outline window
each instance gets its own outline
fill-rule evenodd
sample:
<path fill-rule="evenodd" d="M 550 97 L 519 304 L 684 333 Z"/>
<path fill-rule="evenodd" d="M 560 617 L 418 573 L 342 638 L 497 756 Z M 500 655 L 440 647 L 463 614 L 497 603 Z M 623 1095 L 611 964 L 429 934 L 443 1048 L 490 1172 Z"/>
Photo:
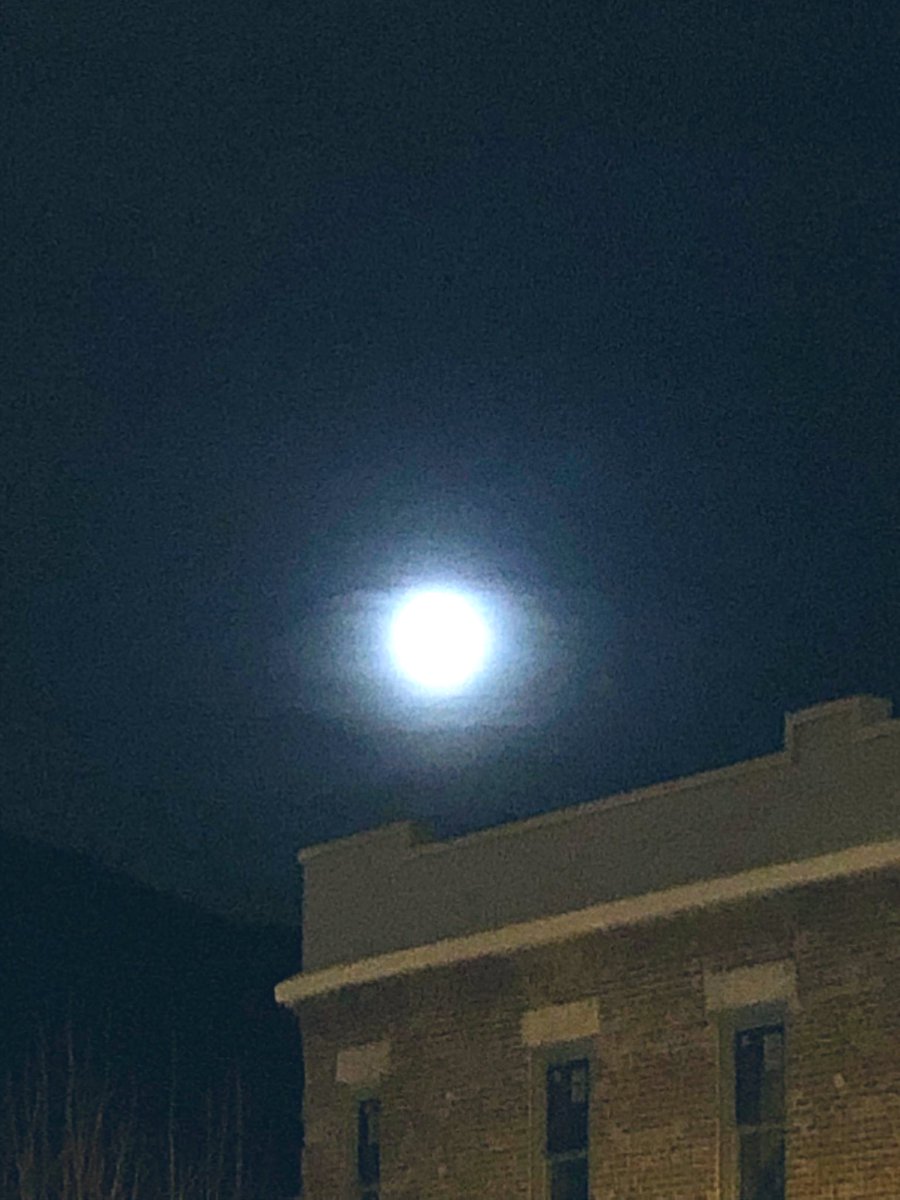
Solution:
<path fill-rule="evenodd" d="M 359 1100 L 357 1111 L 357 1190 L 361 1200 L 379 1200 L 380 1169 L 380 1102 L 375 1097 Z"/>
<path fill-rule="evenodd" d="M 546 1124 L 545 1147 L 548 1175 L 548 1200 L 588 1200 L 588 1125 L 589 1103 L 589 1064 L 586 1057 L 568 1061 L 549 1064 L 546 1076 Z"/>
<path fill-rule="evenodd" d="M 734 1120 L 736 1135 L 737 1200 L 785 1200 L 785 1080 L 784 1025 L 779 1023 L 736 1029 L 733 1042 L 734 1098 Z"/>

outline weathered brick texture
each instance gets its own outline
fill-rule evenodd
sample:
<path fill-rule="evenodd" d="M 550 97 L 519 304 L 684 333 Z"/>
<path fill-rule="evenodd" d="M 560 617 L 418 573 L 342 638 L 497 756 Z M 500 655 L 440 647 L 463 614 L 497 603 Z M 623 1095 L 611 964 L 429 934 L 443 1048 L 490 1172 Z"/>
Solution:
<path fill-rule="evenodd" d="M 299 1007 L 307 1068 L 305 1190 L 308 1200 L 341 1200 L 357 1196 L 353 1175 L 353 1091 L 335 1080 L 336 1055 L 346 1046 L 385 1038 L 391 1042 L 390 1069 L 377 1088 L 382 1100 L 382 1200 L 511 1200 L 541 1195 L 532 1189 L 536 1138 L 531 1055 L 521 1036 L 521 1014 L 534 1007 L 599 996 L 601 1028 L 593 1046 L 597 1068 L 591 1110 L 591 1195 L 598 1200 L 719 1200 L 719 1035 L 716 1015 L 707 1011 L 703 977 L 710 972 L 790 958 L 796 966 L 797 1003 L 788 1020 L 788 1200 L 900 1199 L 900 874 L 886 870 L 874 875 L 811 886 L 515 954 L 415 973 L 303 1001 Z"/>

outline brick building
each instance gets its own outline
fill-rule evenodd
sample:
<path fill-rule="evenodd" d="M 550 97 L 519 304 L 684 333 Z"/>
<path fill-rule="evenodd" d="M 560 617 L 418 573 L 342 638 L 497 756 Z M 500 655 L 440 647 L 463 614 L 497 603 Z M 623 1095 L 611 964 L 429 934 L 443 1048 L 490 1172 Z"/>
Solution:
<path fill-rule="evenodd" d="M 885 701 L 862 695 L 788 715 L 784 750 L 765 757 L 452 840 L 433 843 L 406 822 L 304 851 L 304 972 L 278 985 L 277 998 L 299 1014 L 306 1056 L 304 1189 L 310 1200 L 586 1200 L 841 1200 L 900 1197 L 900 727 Z"/>

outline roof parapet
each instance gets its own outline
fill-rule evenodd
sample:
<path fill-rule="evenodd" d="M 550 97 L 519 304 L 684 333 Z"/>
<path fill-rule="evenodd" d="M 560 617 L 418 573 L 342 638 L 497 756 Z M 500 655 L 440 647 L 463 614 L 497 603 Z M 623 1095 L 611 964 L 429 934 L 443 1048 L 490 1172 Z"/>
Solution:
<path fill-rule="evenodd" d="M 643 898 L 669 894 L 673 888 L 708 888 L 711 883 L 762 871 L 767 879 L 797 865 L 900 840 L 900 721 L 890 719 L 890 701 L 860 694 L 790 713 L 785 718 L 785 749 L 766 756 L 454 838 L 433 841 L 416 822 L 405 820 L 301 851 L 304 877 L 303 936 L 304 972 L 315 973 L 394 954 L 418 956 L 423 947 L 472 936 L 491 938 L 496 930 L 533 921 L 556 921 L 566 914 L 619 904 L 643 906 Z"/>
<path fill-rule="evenodd" d="M 871 695 L 861 694 L 817 705 L 785 715 L 785 746 L 790 762 L 797 763 L 843 751 L 853 741 L 858 739 L 862 731 L 890 720 L 892 708 L 890 700 Z"/>
<path fill-rule="evenodd" d="M 298 861 L 303 865 L 326 855 L 345 854 L 352 856 L 361 856 L 368 860 L 372 858 L 386 856 L 393 858 L 411 849 L 416 845 L 428 839 L 428 830 L 423 824 L 410 819 L 404 819 L 349 835 L 345 837 L 314 844 L 298 851 Z"/>

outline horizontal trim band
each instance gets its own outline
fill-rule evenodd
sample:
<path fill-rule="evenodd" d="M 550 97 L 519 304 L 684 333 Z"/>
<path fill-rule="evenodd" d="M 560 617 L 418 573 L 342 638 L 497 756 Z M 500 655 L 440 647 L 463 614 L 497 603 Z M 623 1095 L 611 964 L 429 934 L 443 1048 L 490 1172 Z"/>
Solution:
<path fill-rule="evenodd" d="M 426 969 L 438 968 L 486 957 L 506 955 L 599 931 L 670 917 L 686 911 L 718 905 L 900 865 L 900 839 L 846 849 L 804 860 L 765 866 L 729 876 L 684 885 L 505 926 L 299 974 L 280 983 L 275 990 L 276 1002 L 289 1006 L 312 997 Z"/>

